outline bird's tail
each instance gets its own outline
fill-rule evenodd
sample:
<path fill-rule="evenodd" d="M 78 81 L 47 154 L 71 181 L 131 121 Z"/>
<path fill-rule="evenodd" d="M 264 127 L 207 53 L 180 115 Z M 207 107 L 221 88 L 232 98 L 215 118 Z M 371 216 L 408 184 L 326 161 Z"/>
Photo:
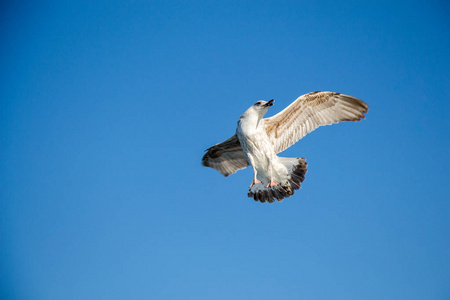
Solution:
<path fill-rule="evenodd" d="M 272 203 L 276 201 L 281 201 L 285 198 L 289 197 L 294 194 L 295 190 L 302 188 L 300 184 L 304 181 L 307 170 L 307 164 L 304 158 L 297 158 L 277 157 L 277 162 L 273 164 L 274 172 L 273 177 L 279 186 L 265 187 L 270 180 L 270 178 L 263 178 L 262 183 L 253 185 L 248 192 L 248 197 L 254 198 L 255 201 L 266 202 Z"/>

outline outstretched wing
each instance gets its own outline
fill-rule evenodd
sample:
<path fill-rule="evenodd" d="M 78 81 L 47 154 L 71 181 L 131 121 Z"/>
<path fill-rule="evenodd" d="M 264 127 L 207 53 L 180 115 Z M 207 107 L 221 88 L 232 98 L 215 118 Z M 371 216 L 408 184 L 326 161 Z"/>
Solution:
<path fill-rule="evenodd" d="M 343 121 L 360 121 L 368 110 L 368 105 L 361 100 L 351 96 L 333 92 L 321 92 L 317 91 L 301 96 L 286 108 L 275 116 L 265 119 L 265 129 L 269 138 L 274 146 L 276 153 L 282 152 L 302 138 L 308 133 L 323 125 L 329 125 Z"/>
<path fill-rule="evenodd" d="M 238 138 L 236 134 L 232 136 L 232 137 L 225 141 L 215 145 L 207 149 L 205 154 L 202 159 L 202 166 L 212 167 L 224 175 L 227 176 L 234 173 L 239 170 L 247 167 L 248 163 L 247 159 L 244 153 Z"/>

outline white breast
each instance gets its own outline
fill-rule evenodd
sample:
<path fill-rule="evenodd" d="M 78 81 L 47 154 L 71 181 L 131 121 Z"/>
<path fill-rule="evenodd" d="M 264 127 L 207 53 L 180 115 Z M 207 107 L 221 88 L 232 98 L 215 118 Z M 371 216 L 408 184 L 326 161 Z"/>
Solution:
<path fill-rule="evenodd" d="M 250 163 L 257 169 L 258 173 L 264 173 L 260 175 L 262 175 L 268 172 L 269 165 L 269 161 L 277 158 L 276 154 L 271 143 L 270 142 L 265 130 L 264 129 L 264 123 L 260 122 L 259 126 L 255 126 L 255 122 L 247 122 L 241 119 L 238 123 L 237 131 L 236 132 L 240 141 L 242 148 Z"/>

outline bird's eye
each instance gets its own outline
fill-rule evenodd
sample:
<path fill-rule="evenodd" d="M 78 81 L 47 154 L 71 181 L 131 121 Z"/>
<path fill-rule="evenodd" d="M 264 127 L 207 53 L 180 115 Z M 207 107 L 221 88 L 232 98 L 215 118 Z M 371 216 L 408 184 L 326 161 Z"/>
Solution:
<path fill-rule="evenodd" d="M 255 106 L 257 106 L 261 105 L 261 101 L 259 101 L 255 103 Z"/>

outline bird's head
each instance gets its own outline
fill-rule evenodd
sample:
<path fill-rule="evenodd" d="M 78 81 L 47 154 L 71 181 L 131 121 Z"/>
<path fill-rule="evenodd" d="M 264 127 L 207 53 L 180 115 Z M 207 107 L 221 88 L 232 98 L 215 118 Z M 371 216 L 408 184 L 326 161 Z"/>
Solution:
<path fill-rule="evenodd" d="M 274 99 L 267 101 L 260 100 L 256 102 L 256 103 L 252 105 L 251 109 L 255 111 L 260 117 L 263 117 L 267 112 L 269 107 L 273 105 L 274 103 Z"/>

